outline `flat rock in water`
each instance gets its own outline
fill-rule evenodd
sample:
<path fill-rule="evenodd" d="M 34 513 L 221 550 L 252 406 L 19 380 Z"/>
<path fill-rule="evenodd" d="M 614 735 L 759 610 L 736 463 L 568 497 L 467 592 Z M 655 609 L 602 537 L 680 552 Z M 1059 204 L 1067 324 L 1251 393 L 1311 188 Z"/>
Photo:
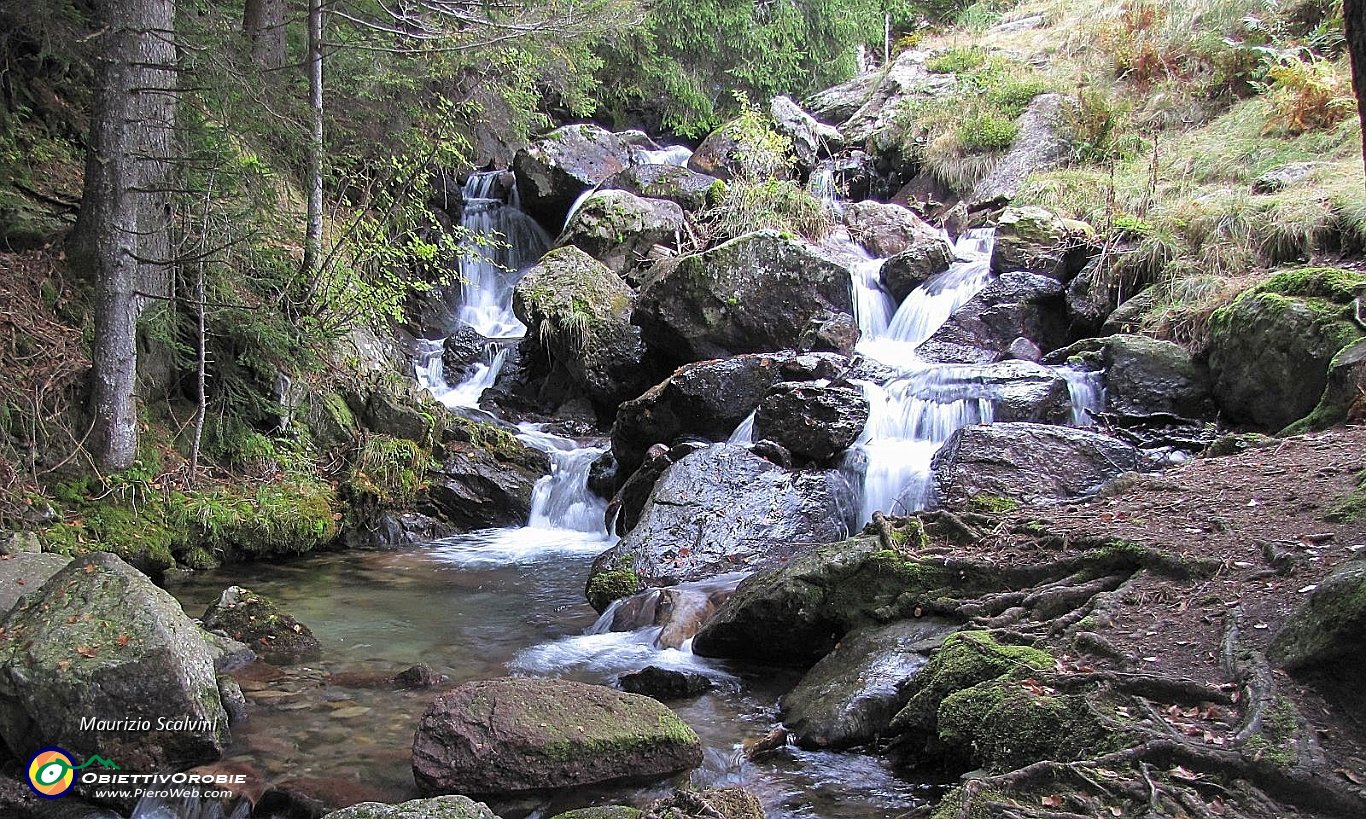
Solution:
<path fill-rule="evenodd" d="M 619 682 L 620 687 L 627 692 L 647 696 L 663 701 L 688 698 L 699 695 L 714 687 L 712 681 L 704 675 L 695 672 L 661 668 L 657 666 L 648 666 L 637 671 L 621 675 Z"/>
<path fill-rule="evenodd" d="M 207 609 L 202 619 L 205 629 L 223 633 L 232 639 L 244 643 L 270 662 L 293 662 L 318 656 L 321 651 L 321 644 L 304 624 L 300 623 L 271 600 L 239 586 L 231 586 L 223 591 L 218 600 Z"/>
<path fill-rule="evenodd" d="M 658 779 L 696 767 L 703 759 L 698 736 L 669 709 L 652 699 L 599 686 L 558 679 L 506 678 L 468 683 L 438 698 L 426 711 L 417 729 L 413 747 L 413 771 L 419 790 L 427 794 L 457 792 L 482 795 L 508 795 L 551 788 L 564 788 L 616 781 Z"/>

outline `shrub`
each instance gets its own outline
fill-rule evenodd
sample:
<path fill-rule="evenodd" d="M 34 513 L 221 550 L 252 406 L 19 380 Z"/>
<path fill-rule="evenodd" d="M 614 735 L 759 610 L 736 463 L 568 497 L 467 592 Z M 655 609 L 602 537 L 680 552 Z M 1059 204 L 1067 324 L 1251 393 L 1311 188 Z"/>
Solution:
<path fill-rule="evenodd" d="M 1285 52 L 1270 54 L 1266 71 L 1267 81 L 1264 85 L 1273 106 L 1263 133 L 1279 132 L 1294 136 L 1310 131 L 1330 129 L 1356 113 L 1356 104 L 1346 80 L 1331 61 L 1319 58 L 1303 48 Z"/>
<path fill-rule="evenodd" d="M 812 240 L 819 240 L 827 236 L 833 226 L 833 218 L 824 203 L 795 182 L 784 180 L 771 180 L 764 182 L 734 180 L 719 193 L 717 203 L 703 214 L 703 220 L 716 237 L 731 238 L 765 228 L 799 235 Z"/>

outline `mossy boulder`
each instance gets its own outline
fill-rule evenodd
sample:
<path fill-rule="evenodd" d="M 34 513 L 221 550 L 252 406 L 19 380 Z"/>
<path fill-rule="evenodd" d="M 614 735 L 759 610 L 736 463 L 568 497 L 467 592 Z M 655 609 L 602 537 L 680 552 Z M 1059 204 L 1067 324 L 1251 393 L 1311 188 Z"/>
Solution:
<path fill-rule="evenodd" d="M 952 245 L 936 232 L 934 235 L 921 236 L 885 261 L 879 269 L 879 281 L 898 303 L 934 276 L 947 270 L 956 259 Z"/>
<path fill-rule="evenodd" d="M 1082 269 L 1086 260 L 1089 245 L 1095 234 L 1093 229 L 1084 223 L 1064 219 L 1042 208 L 1026 206 L 1008 208 L 1000 215 L 991 260 L 991 270 L 999 275 L 1014 272 L 1026 272 L 1050 277 L 1064 282 L 1068 281 Z"/>
<path fill-rule="evenodd" d="M 720 126 L 706 136 L 693 153 L 686 166 L 689 170 L 727 181 L 737 177 L 752 178 L 764 178 L 770 176 L 780 179 L 789 178 L 791 173 L 787 155 L 776 141 L 750 139 L 744 119 L 735 119 Z"/>
<path fill-rule="evenodd" d="M 1318 403 L 1310 414 L 1290 426 L 1286 431 L 1292 433 L 1324 428 L 1337 424 L 1366 420 L 1366 338 L 1362 338 L 1340 350 L 1329 363 L 1327 383 Z"/>
<path fill-rule="evenodd" d="M 14 755 L 23 760 L 41 747 L 56 745 L 83 757 L 97 753 L 115 760 L 126 769 L 144 772 L 180 770 L 219 759 L 229 738 L 228 719 L 221 703 L 213 659 L 198 627 L 187 617 L 176 600 L 114 554 L 96 553 L 77 559 L 49 579 L 38 593 L 25 599 L 6 618 L 0 631 L 0 734 Z"/>
<path fill-rule="evenodd" d="M 943 749 L 994 772 L 1010 771 L 1044 759 L 1065 762 L 1096 756 L 1117 748 L 1118 737 L 1099 724 L 1083 696 L 1058 693 L 1044 687 L 1028 677 L 1012 674 L 949 693 L 940 703 L 937 715 L 938 739 Z"/>
<path fill-rule="evenodd" d="M 985 631 L 962 631 L 949 636 L 932 656 L 923 670 L 913 678 L 906 691 L 906 705 L 894 716 L 890 728 L 893 733 L 917 732 L 927 735 L 938 735 L 941 704 L 951 695 L 979 684 L 996 680 L 1020 669 L 1048 670 L 1054 666 L 1054 659 L 1048 653 L 1031 647 L 1002 644 Z"/>
<path fill-rule="evenodd" d="M 677 246 L 679 233 L 686 229 L 683 209 L 675 202 L 657 199 L 645 199 L 622 190 L 599 190 L 586 198 L 571 216 L 557 242 L 557 246 L 574 246 L 601 262 L 618 275 L 626 275 L 649 257 L 655 245 Z"/>
<path fill-rule="evenodd" d="M 912 617 L 917 607 L 951 593 L 970 594 L 999 586 L 1000 579 L 972 568 L 950 570 L 933 558 L 915 558 L 914 551 L 926 544 L 926 534 L 918 518 L 908 518 L 893 530 L 894 549 L 886 549 L 877 537 L 862 536 L 805 550 L 783 567 L 755 574 L 744 581 L 694 638 L 693 651 L 702 656 L 743 659 L 785 665 L 810 666 L 826 655 L 854 628 Z"/>
<path fill-rule="evenodd" d="M 610 177 L 599 186 L 600 191 L 621 190 L 643 198 L 672 201 L 690 213 L 706 208 L 708 192 L 717 181 L 716 177 L 694 171 L 682 166 L 654 164 L 632 166 Z"/>
<path fill-rule="evenodd" d="M 632 319 L 640 328 L 646 345 L 666 359 L 679 363 L 724 357 L 747 352 L 769 352 L 795 348 L 810 319 L 831 312 L 854 313 L 850 272 L 843 266 L 822 256 L 813 246 L 768 229 L 741 236 L 702 253 L 685 256 L 673 262 L 642 287 Z"/>
<path fill-rule="evenodd" d="M 1207 417 L 1214 412 L 1208 368 L 1181 346 L 1170 342 L 1139 335 L 1117 334 L 1101 338 L 1086 339 L 1049 355 L 1045 361 L 1057 364 L 1080 359 L 1098 364 L 1104 369 L 1105 410 L 1132 416 L 1165 413 L 1191 418 Z"/>
<path fill-rule="evenodd" d="M 6 555 L 0 561 L 0 618 L 12 610 L 25 598 L 34 595 L 48 579 L 67 565 L 72 558 L 60 555 L 27 551 Z"/>
<path fill-rule="evenodd" d="M 535 141 L 515 155 L 513 166 L 523 207 L 553 233 L 559 231 L 572 204 L 580 194 L 631 165 L 632 149 L 631 139 L 590 124 L 577 124 L 562 127 Z"/>
<path fill-rule="evenodd" d="M 205 629 L 221 633 L 248 646 L 268 661 L 279 663 L 289 663 L 318 656 L 323 648 L 305 624 L 300 623 L 271 600 L 239 586 L 231 586 L 223 591 L 218 600 L 209 606 L 201 620 Z"/>
<path fill-rule="evenodd" d="M 670 796 L 650 804 L 641 815 L 641 819 L 765 819 L 765 813 L 759 800 L 751 793 L 739 787 L 721 787 L 697 791 L 681 789 Z"/>
<path fill-rule="evenodd" d="M 399 804 L 385 804 L 373 802 L 364 802 L 326 814 L 322 819 L 499 819 L 485 804 L 457 795 L 451 795 L 425 799 L 413 800 Z"/>
<path fill-rule="evenodd" d="M 558 679 L 506 678 L 468 683 L 434 700 L 418 725 L 413 747 L 413 771 L 419 790 L 425 794 L 460 792 L 481 795 L 509 795 L 552 788 L 563 788 L 617 781 L 640 781 L 663 778 L 699 766 L 703 752 L 697 735 L 669 709 L 653 699 L 594 685 Z"/>
<path fill-rule="evenodd" d="M 1292 669 L 1310 669 L 1327 667 L 1337 663 L 1356 663 L 1366 645 L 1366 560 L 1355 559 L 1340 567 L 1318 584 L 1308 599 L 1297 608 L 1276 633 L 1268 649 L 1268 657 L 1280 666 Z"/>
<path fill-rule="evenodd" d="M 537 356 L 548 356 L 551 364 L 560 364 L 588 397 L 601 406 L 612 406 L 639 394 L 650 382 L 648 369 L 642 364 L 644 353 L 639 330 L 630 323 L 633 292 L 629 286 L 603 264 L 576 247 L 560 247 L 548 253 L 521 278 L 514 289 L 513 309 L 529 330 L 522 346 L 524 363 L 533 361 Z"/>
<path fill-rule="evenodd" d="M 549 472 L 549 456 L 521 442 L 511 430 L 491 423 L 475 421 L 444 412 L 439 446 L 435 454 L 437 463 L 426 486 L 418 495 L 415 502 L 417 509 L 460 529 L 468 530 L 523 524 L 529 517 L 536 480 Z"/>
<path fill-rule="evenodd" d="M 1337 354 L 1364 334 L 1351 319 L 1353 289 L 1366 283 L 1366 273 L 1332 268 L 1312 268 L 1279 273 L 1239 296 L 1234 302 L 1214 312 L 1210 321 L 1209 363 L 1215 400 L 1230 421 L 1264 431 L 1275 432 L 1314 411 L 1328 383 L 1329 366 Z"/>
<path fill-rule="evenodd" d="M 780 717 L 803 748 L 851 748 L 872 742 L 887 729 L 894 715 L 905 705 L 906 688 L 915 674 L 924 666 L 929 655 L 957 625 L 937 618 L 922 618 L 866 627 L 847 634 L 833 651 L 813 666 L 793 689 L 782 697 Z"/>

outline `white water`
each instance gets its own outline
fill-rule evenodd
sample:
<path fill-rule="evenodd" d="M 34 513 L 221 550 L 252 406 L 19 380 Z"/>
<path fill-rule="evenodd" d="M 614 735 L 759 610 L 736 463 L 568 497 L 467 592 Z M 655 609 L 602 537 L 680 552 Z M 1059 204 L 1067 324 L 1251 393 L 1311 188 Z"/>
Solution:
<path fill-rule="evenodd" d="M 167 798 L 163 797 L 142 797 L 133 809 L 130 819 L 246 819 L 251 813 L 252 807 L 249 802 L 242 800 L 229 807 L 225 807 L 221 800 L 192 797 Z"/>
<path fill-rule="evenodd" d="M 472 235 L 461 244 L 469 253 L 460 262 L 461 289 L 457 319 L 487 338 L 521 338 L 527 330 L 511 310 L 512 290 L 524 268 L 533 263 L 550 248 L 550 239 L 531 217 L 520 210 L 514 188 L 509 202 L 497 195 L 499 181 L 505 172 L 493 171 L 472 174 L 464 188 L 464 204 L 460 223 Z"/>
<path fill-rule="evenodd" d="M 758 411 L 751 413 L 742 420 L 729 437 L 726 443 L 731 444 L 746 444 L 753 443 L 753 435 L 756 413 Z"/>

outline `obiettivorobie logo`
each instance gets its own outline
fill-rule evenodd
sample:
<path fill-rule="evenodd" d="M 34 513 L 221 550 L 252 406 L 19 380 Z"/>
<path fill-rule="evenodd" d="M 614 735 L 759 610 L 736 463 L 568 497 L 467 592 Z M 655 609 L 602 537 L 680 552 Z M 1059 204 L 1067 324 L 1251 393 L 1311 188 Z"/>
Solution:
<path fill-rule="evenodd" d="M 54 746 L 41 749 L 30 758 L 27 770 L 29 787 L 39 796 L 46 799 L 56 799 L 67 794 L 78 783 L 95 787 L 95 792 L 130 798 L 145 796 L 186 796 L 227 797 L 232 795 L 229 790 L 214 791 L 188 790 L 171 786 L 229 786 L 246 784 L 247 776 L 243 774 L 200 772 L 161 773 L 149 774 L 124 773 L 115 762 L 96 753 L 77 766 L 71 753 Z"/>
<path fill-rule="evenodd" d="M 66 794 L 76 782 L 76 773 L 98 764 L 103 770 L 119 770 L 118 765 L 102 756 L 94 755 L 78 766 L 75 765 L 70 754 L 63 749 L 55 746 L 41 749 L 30 758 L 27 770 L 28 781 L 31 788 L 38 796 L 47 799 L 56 799 Z"/>

